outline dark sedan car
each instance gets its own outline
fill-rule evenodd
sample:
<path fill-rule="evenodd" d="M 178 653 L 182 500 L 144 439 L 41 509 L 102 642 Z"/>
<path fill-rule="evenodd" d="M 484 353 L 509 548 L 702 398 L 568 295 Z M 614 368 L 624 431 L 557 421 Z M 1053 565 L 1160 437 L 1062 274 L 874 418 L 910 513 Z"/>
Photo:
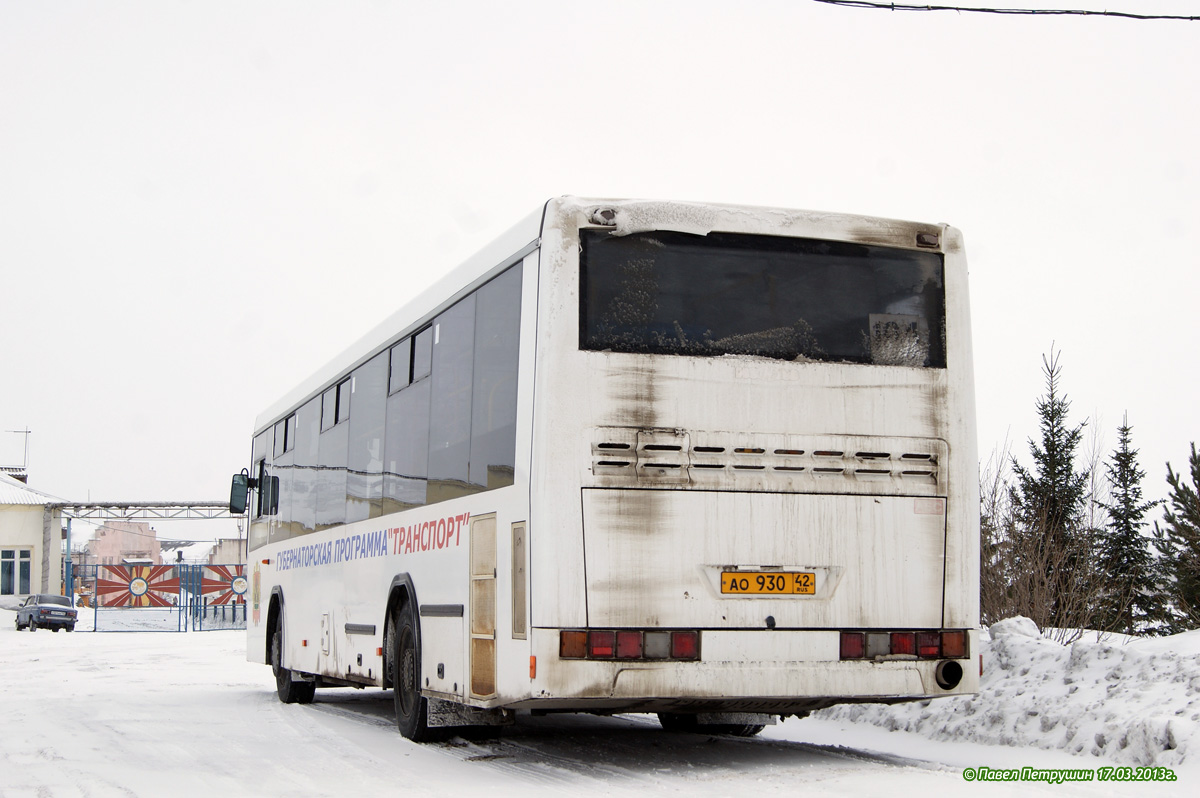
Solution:
<path fill-rule="evenodd" d="M 16 616 L 16 629 L 21 630 L 27 628 L 33 631 L 39 628 L 49 628 L 56 632 L 60 628 L 64 628 L 69 632 L 74 630 L 77 615 L 77 611 L 72 607 L 70 599 L 64 596 L 49 594 L 30 595 L 18 609 Z"/>

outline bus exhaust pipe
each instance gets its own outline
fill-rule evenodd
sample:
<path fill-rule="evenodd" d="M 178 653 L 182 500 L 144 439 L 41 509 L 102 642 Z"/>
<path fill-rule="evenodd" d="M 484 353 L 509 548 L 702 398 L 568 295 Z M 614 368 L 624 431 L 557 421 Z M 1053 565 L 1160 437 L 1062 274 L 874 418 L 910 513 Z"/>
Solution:
<path fill-rule="evenodd" d="M 942 661 L 937 666 L 935 672 L 935 678 L 938 685 L 945 690 L 951 690 L 958 686 L 964 676 L 962 667 L 957 661 Z"/>

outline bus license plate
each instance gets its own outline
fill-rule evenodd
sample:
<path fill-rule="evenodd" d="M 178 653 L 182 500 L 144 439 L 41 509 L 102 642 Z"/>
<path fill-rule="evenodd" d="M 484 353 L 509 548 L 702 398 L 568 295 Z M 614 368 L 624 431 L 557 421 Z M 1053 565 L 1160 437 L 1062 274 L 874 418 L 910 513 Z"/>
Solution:
<path fill-rule="evenodd" d="M 759 572 L 741 571 L 731 572 L 727 571 L 721 573 L 721 594 L 771 595 L 815 595 L 815 572 Z"/>

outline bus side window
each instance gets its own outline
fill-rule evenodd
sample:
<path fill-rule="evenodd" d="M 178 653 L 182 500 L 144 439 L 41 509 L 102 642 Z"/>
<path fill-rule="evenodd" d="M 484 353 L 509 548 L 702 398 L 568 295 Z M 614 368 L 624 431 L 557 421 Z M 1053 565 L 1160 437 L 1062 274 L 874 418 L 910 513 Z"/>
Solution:
<path fill-rule="evenodd" d="M 433 329 L 431 325 L 420 331 L 414 337 L 411 363 L 412 371 L 411 382 L 415 382 L 429 375 L 431 371 L 433 343 Z"/>
<path fill-rule="evenodd" d="M 266 468 L 265 461 L 259 461 L 258 470 L 258 493 L 257 516 L 268 516 L 277 514 L 278 510 L 279 478 L 268 474 Z"/>

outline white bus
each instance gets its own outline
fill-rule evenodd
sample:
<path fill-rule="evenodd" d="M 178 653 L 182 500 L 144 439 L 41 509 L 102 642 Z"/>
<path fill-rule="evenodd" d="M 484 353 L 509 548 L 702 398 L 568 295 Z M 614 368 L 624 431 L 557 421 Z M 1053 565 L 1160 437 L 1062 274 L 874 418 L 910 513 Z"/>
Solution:
<path fill-rule="evenodd" d="M 235 478 L 231 504 L 250 507 L 248 659 L 273 665 L 283 702 L 311 702 L 317 686 L 391 687 L 401 733 L 417 741 L 443 736 L 455 726 L 504 724 L 518 712 L 657 713 L 665 728 L 753 734 L 777 716 L 799 715 L 841 702 L 893 702 L 970 693 L 978 689 L 979 566 L 978 495 L 967 271 L 960 233 L 950 226 L 791 210 L 673 202 L 592 200 L 556 198 L 415 299 L 257 419 L 251 467 Z"/>

